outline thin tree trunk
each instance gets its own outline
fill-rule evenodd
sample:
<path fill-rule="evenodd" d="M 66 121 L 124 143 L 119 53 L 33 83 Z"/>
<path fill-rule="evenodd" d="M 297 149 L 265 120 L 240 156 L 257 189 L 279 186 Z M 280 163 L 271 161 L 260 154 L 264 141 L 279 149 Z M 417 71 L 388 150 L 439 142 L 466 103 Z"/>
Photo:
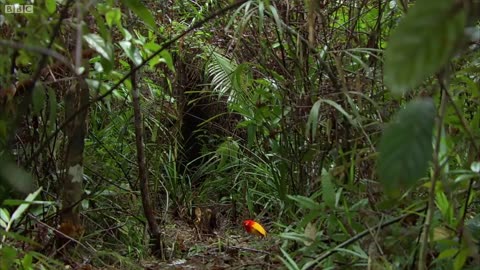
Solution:
<path fill-rule="evenodd" d="M 136 72 L 133 72 L 131 77 L 134 115 L 134 121 L 136 142 L 137 154 L 137 160 L 139 169 L 139 173 L 138 175 L 140 184 L 140 188 L 144 213 L 148 223 L 151 240 L 154 240 L 152 251 L 157 257 L 163 258 L 163 248 L 160 230 L 155 218 L 149 190 L 147 167 L 145 158 L 144 143 L 144 137 L 142 116 L 140 110 L 139 91 L 137 87 L 136 76 Z M 132 63 L 132 68 L 134 67 Z"/>
<path fill-rule="evenodd" d="M 61 231 L 73 237 L 79 236 L 83 229 L 80 218 L 79 203 L 81 201 L 83 190 L 83 163 L 84 141 L 87 130 L 86 120 L 87 114 L 87 110 L 77 114 L 71 124 L 67 126 L 65 132 L 67 141 L 66 146 L 66 151 L 65 164 L 66 172 L 62 182 L 62 190 L 61 197 L 62 201 L 61 222 Z M 89 90 L 85 81 L 80 81 L 74 89 L 70 89 L 66 92 L 65 99 L 65 115 L 67 119 L 80 108 L 89 102 Z"/>
<path fill-rule="evenodd" d="M 81 108 L 88 105 L 89 101 L 89 89 L 85 80 L 88 76 L 88 68 L 85 68 L 85 72 L 80 77 L 74 86 L 67 90 L 64 98 L 65 106 L 65 120 L 74 117 L 73 121 L 65 127 L 66 144 L 65 167 L 66 172 L 62 180 L 61 192 L 62 210 L 60 215 L 61 221 L 60 231 L 69 236 L 75 238 L 80 237 L 84 230 L 81 222 L 79 205 L 82 199 L 83 189 L 83 158 L 85 139 L 87 132 L 87 122 L 88 109 L 82 111 L 75 115 L 76 112 Z M 76 70 L 80 70 L 80 68 L 83 64 L 82 54 L 82 25 L 78 24 L 76 35 L 76 55 L 75 60 Z M 83 22 L 83 12 L 80 5 L 77 8 L 77 19 Z"/>

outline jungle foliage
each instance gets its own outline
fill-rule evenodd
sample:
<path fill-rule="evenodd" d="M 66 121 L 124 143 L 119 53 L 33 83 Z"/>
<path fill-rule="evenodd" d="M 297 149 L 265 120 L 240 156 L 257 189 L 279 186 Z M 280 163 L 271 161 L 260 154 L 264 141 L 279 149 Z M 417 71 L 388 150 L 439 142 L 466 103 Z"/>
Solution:
<path fill-rule="evenodd" d="M 0 0 L 0 177 L 0 269 L 58 269 L 67 265 L 77 269 L 176 269 L 183 267 L 227 269 L 287 268 L 296 269 L 476 269 L 480 264 L 480 219 L 478 202 L 480 167 L 480 0 L 367 0 L 337 1 L 297 0 L 97 1 L 49 0 L 31 1 Z M 241 228 L 243 219 L 256 219 L 268 229 L 266 239 L 250 238 Z M 25 5 L 33 5 L 33 13 L 26 12 Z"/>

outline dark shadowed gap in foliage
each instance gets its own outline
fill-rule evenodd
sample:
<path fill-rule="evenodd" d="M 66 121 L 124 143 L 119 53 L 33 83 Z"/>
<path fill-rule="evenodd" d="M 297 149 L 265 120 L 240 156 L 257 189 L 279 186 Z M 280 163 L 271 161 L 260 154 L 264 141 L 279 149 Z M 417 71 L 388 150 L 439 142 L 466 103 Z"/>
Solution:
<path fill-rule="evenodd" d="M 201 129 L 201 124 L 208 118 L 201 105 L 202 101 L 201 94 L 203 80 L 201 71 L 202 65 L 195 60 L 193 52 L 184 52 L 177 55 L 175 62 L 176 74 L 174 92 L 182 108 L 181 124 L 181 131 L 182 135 L 181 142 L 181 153 L 179 156 L 178 165 L 179 175 L 188 174 L 190 177 L 202 163 L 201 155 L 202 143 L 198 136 Z M 201 183 L 201 178 L 196 181 L 195 185 Z"/>
<path fill-rule="evenodd" d="M 196 168 L 202 164 L 201 151 L 202 146 L 201 141 L 198 136 L 201 131 L 201 125 L 206 119 L 205 113 L 203 111 L 200 105 L 194 103 L 186 106 L 185 111 L 183 115 L 182 132 L 183 142 L 183 161 L 181 164 L 183 168 L 194 172 Z M 192 94 L 192 96 L 199 96 L 196 94 Z M 190 96 L 188 99 L 191 100 Z"/>

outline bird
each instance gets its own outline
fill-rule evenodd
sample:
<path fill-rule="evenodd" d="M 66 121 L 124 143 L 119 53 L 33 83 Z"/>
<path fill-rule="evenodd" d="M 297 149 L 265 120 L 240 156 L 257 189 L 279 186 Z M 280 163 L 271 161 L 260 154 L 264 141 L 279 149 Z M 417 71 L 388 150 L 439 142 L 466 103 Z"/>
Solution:
<path fill-rule="evenodd" d="M 248 233 L 256 235 L 262 237 L 266 237 L 267 233 L 263 226 L 261 225 L 257 222 L 253 220 L 248 220 L 250 219 L 243 221 L 243 225 L 245 229 Z"/>

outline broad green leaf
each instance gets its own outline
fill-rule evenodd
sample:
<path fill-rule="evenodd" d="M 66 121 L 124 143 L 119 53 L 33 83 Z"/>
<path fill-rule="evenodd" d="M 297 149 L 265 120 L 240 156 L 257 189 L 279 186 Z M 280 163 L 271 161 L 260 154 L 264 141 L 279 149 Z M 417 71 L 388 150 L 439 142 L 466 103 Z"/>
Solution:
<path fill-rule="evenodd" d="M 33 269 L 32 264 L 33 259 L 31 253 L 26 253 L 21 261 L 22 269 Z"/>
<path fill-rule="evenodd" d="M 107 59 L 102 57 L 100 60 L 100 63 L 103 69 L 103 74 L 110 74 L 112 71 L 114 66 L 113 65 L 113 61 L 111 61 Z"/>
<path fill-rule="evenodd" d="M 413 186 L 419 178 L 425 176 L 433 152 L 432 140 L 435 112 L 435 107 L 432 99 L 417 99 L 408 103 L 405 108 L 396 114 L 393 120 L 384 131 L 380 141 L 379 148 L 380 153 L 378 159 L 377 170 L 379 175 L 379 179 L 389 194 L 395 196 L 399 195 L 400 188 L 408 188 Z"/>
<path fill-rule="evenodd" d="M 154 29 L 156 29 L 156 25 L 155 20 L 153 16 L 149 10 L 145 7 L 141 1 L 137 0 L 122 0 L 123 3 L 136 14 L 139 18 L 143 20 L 146 24 Z"/>
<path fill-rule="evenodd" d="M 326 173 L 324 174 L 323 174 L 321 179 L 322 191 L 322 196 L 323 200 L 328 207 L 333 208 L 335 207 L 336 197 L 335 189 L 334 185 L 332 181 L 332 177 L 330 173 Z"/>
<path fill-rule="evenodd" d="M 458 249 L 456 248 L 449 248 L 451 249 L 447 249 L 441 252 L 437 258 L 437 259 L 442 260 L 440 259 L 445 259 L 453 257 L 458 253 Z"/>
<path fill-rule="evenodd" d="M 387 86 L 390 87 L 394 94 L 400 95 L 417 86 L 429 76 L 440 70 L 449 60 L 453 53 L 457 43 L 462 36 L 466 17 L 464 11 L 460 9 L 455 11 L 453 8 L 454 0 L 419 0 L 409 11 L 391 35 L 385 55 L 385 62 L 384 79 Z"/>
<path fill-rule="evenodd" d="M 154 52 L 160 49 L 161 47 L 162 46 L 154 42 L 149 42 L 144 44 L 143 48 L 148 50 L 152 52 Z"/>
<path fill-rule="evenodd" d="M 171 54 L 166 50 L 162 50 L 159 54 L 150 60 L 149 63 L 150 67 L 153 67 L 159 63 L 165 63 L 169 69 L 173 72 L 175 71 L 174 69 L 173 60 Z M 151 52 L 155 52 L 161 49 L 163 47 L 162 46 L 158 44 L 153 42 L 150 42 L 145 44 L 144 49 L 146 49 L 150 51 Z"/>
<path fill-rule="evenodd" d="M 124 38 L 124 40 L 126 40 L 130 41 L 133 37 L 131 33 L 126 29 L 122 27 L 120 27 L 120 31 L 122 34 Z"/>
<path fill-rule="evenodd" d="M 134 64 L 138 66 L 139 65 L 142 63 L 142 58 L 138 49 L 129 41 L 120 41 L 119 43 L 121 47 L 127 56 Z"/>
<path fill-rule="evenodd" d="M 107 12 L 106 11 L 105 18 L 106 22 L 109 27 L 113 27 L 111 26 L 115 24 L 120 26 L 121 22 L 121 13 L 120 9 L 116 8 L 112 8 L 112 9 Z"/>
<path fill-rule="evenodd" d="M 4 229 L 8 228 L 7 227 L 7 223 L 11 222 L 10 221 L 10 216 L 9 212 L 5 209 L 4 208 L 0 208 L 0 226 Z"/>
<path fill-rule="evenodd" d="M 175 72 L 175 69 L 173 64 L 173 60 L 171 55 L 167 50 L 163 50 L 159 55 L 161 56 L 161 61 L 159 62 L 164 62 L 170 70 L 170 71 Z"/>
<path fill-rule="evenodd" d="M 464 266 L 470 253 L 470 251 L 468 247 L 464 247 L 458 254 L 455 258 L 454 261 L 454 270 L 459 270 L 463 269 Z"/>
<path fill-rule="evenodd" d="M 56 0 L 46 0 L 45 2 L 46 8 L 49 14 L 53 14 L 56 10 Z"/>
<path fill-rule="evenodd" d="M 95 50 L 96 51 L 104 58 L 110 61 L 113 59 L 113 51 L 111 46 L 106 43 L 104 39 L 100 36 L 96 34 L 87 34 L 83 36 L 84 39 L 90 47 L 90 48 Z"/>

